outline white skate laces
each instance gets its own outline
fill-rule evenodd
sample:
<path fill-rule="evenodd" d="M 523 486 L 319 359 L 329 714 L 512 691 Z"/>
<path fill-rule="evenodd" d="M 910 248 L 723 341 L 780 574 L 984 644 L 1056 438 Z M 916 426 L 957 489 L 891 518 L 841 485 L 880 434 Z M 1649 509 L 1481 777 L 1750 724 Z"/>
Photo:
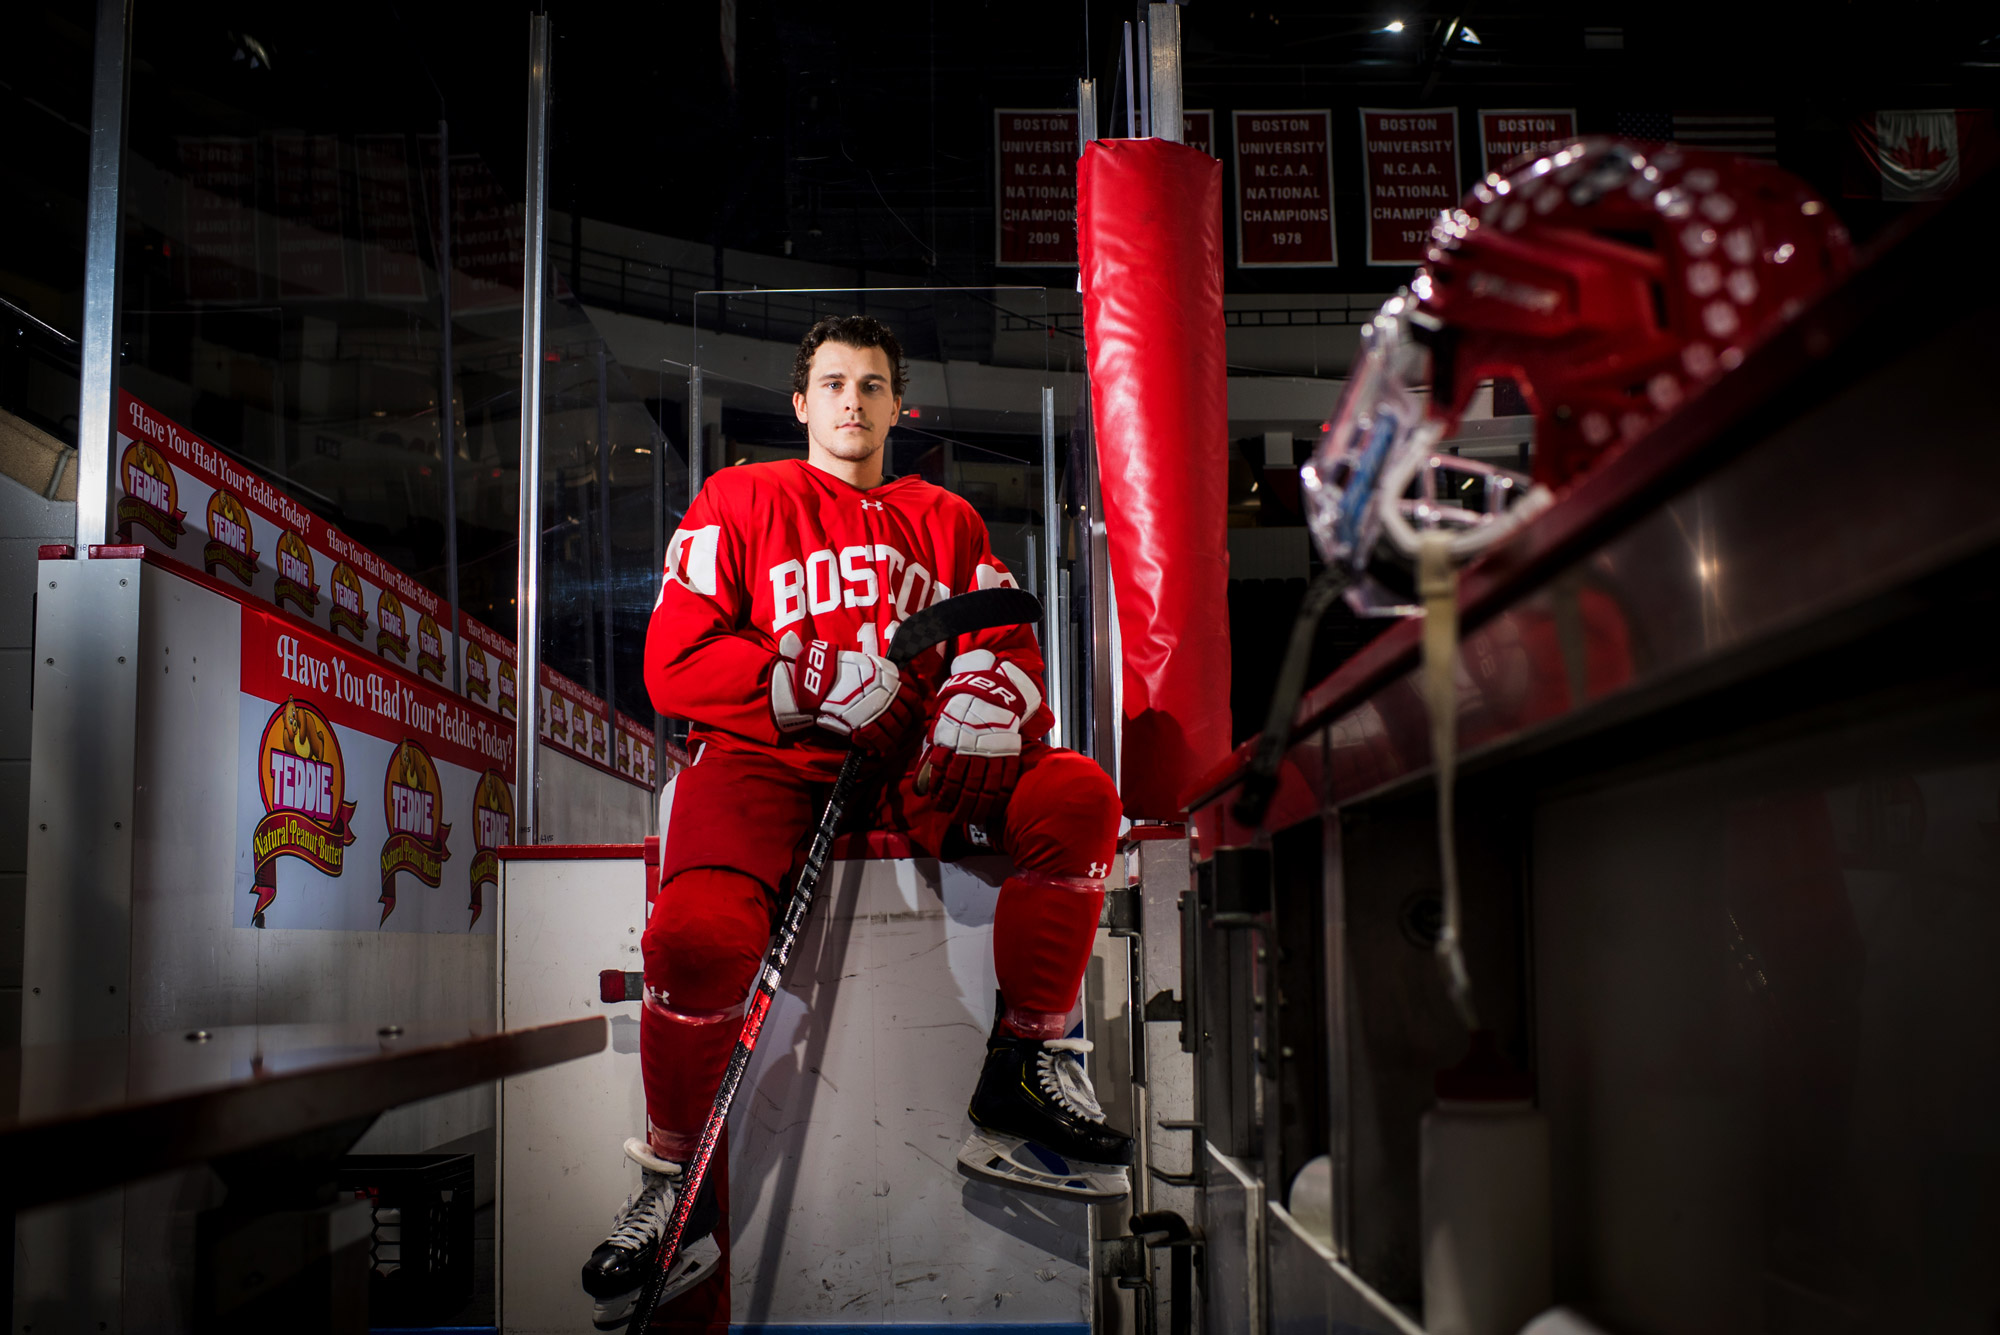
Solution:
<path fill-rule="evenodd" d="M 1105 1122 L 1105 1114 L 1094 1093 L 1081 1058 L 1094 1048 L 1090 1041 L 1078 1038 L 1063 1038 L 1045 1041 L 1038 1056 L 1038 1078 L 1042 1090 L 1074 1115 L 1099 1124 Z"/>
<path fill-rule="evenodd" d="M 674 1206 L 673 1181 L 663 1174 L 647 1171 L 640 1191 L 627 1199 L 615 1216 L 612 1232 L 606 1240 L 609 1244 L 635 1253 L 640 1252 L 663 1236 Z"/>

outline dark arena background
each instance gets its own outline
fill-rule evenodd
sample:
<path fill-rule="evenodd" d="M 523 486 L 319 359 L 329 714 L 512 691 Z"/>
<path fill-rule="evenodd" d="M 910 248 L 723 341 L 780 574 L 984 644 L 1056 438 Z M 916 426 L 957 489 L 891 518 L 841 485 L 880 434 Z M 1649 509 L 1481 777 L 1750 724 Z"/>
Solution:
<path fill-rule="evenodd" d="M 0 44 L 0 1147 L 0 1293 L 15 1331 L 883 1332 L 887 1335 L 1759 1335 L 2000 1330 L 2000 704 L 1986 640 L 2000 559 L 1995 430 L 2000 15 L 1964 5 L 1315 3 L 1268 0 L 468 5 L 430 0 L 19 0 Z"/>

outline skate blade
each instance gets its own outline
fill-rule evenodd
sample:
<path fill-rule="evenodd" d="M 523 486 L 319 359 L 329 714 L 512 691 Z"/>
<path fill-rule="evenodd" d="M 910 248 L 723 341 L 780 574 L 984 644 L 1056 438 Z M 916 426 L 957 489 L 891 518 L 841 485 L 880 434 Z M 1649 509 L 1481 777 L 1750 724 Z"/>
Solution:
<path fill-rule="evenodd" d="M 719 1244 L 712 1234 L 690 1244 L 677 1256 L 659 1300 L 660 1307 L 701 1283 L 705 1282 L 719 1272 L 720 1252 Z M 600 1331 L 620 1330 L 629 1322 L 642 1290 L 642 1286 L 618 1297 L 596 1300 L 593 1313 L 593 1325 Z"/>
<path fill-rule="evenodd" d="M 1018 1189 L 1066 1199 L 1111 1200 L 1126 1197 L 1130 1191 L 1128 1170 L 1123 1166 L 1068 1160 L 1021 1138 L 976 1129 L 958 1154 L 959 1171 L 968 1177 L 1001 1183 Z"/>

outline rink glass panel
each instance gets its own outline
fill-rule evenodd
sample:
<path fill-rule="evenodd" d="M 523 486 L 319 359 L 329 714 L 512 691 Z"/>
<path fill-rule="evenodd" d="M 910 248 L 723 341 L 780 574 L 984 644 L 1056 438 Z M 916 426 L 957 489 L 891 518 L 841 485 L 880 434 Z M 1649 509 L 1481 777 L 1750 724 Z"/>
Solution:
<path fill-rule="evenodd" d="M 446 515 L 455 509 L 460 609 L 510 640 L 516 636 L 523 252 L 525 230 L 518 160 L 488 162 L 475 151 L 392 19 L 359 27 L 260 15 L 257 42 L 161 10 L 136 15 L 128 155 L 123 388 L 195 432 L 441 596 L 447 593 Z M 645 621 L 656 592 L 656 515 L 685 508 L 685 466 L 648 408 L 649 381 L 630 378 L 553 265 L 543 381 L 543 662 L 599 697 L 615 682 L 618 708 L 650 726 L 641 659 Z M 452 403 L 441 413 L 445 319 L 439 260 L 447 229 L 451 254 L 450 323 Z M 446 453 L 451 455 L 453 506 L 446 503 Z"/>

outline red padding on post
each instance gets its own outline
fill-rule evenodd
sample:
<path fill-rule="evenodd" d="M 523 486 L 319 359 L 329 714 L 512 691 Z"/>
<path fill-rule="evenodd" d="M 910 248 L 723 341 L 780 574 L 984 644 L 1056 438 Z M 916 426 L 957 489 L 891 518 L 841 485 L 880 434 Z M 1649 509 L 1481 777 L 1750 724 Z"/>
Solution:
<path fill-rule="evenodd" d="M 1184 790 L 1230 751 L 1230 658 L 1227 613 L 1227 375 L 1222 290 L 1222 176 L 1219 162 L 1188 146 L 1149 139 L 1093 141 L 1079 168 L 1078 229 L 1093 413 L 1123 656 L 1123 737 L 1120 773 L 1125 815 L 1135 819 L 1178 819 Z"/>

